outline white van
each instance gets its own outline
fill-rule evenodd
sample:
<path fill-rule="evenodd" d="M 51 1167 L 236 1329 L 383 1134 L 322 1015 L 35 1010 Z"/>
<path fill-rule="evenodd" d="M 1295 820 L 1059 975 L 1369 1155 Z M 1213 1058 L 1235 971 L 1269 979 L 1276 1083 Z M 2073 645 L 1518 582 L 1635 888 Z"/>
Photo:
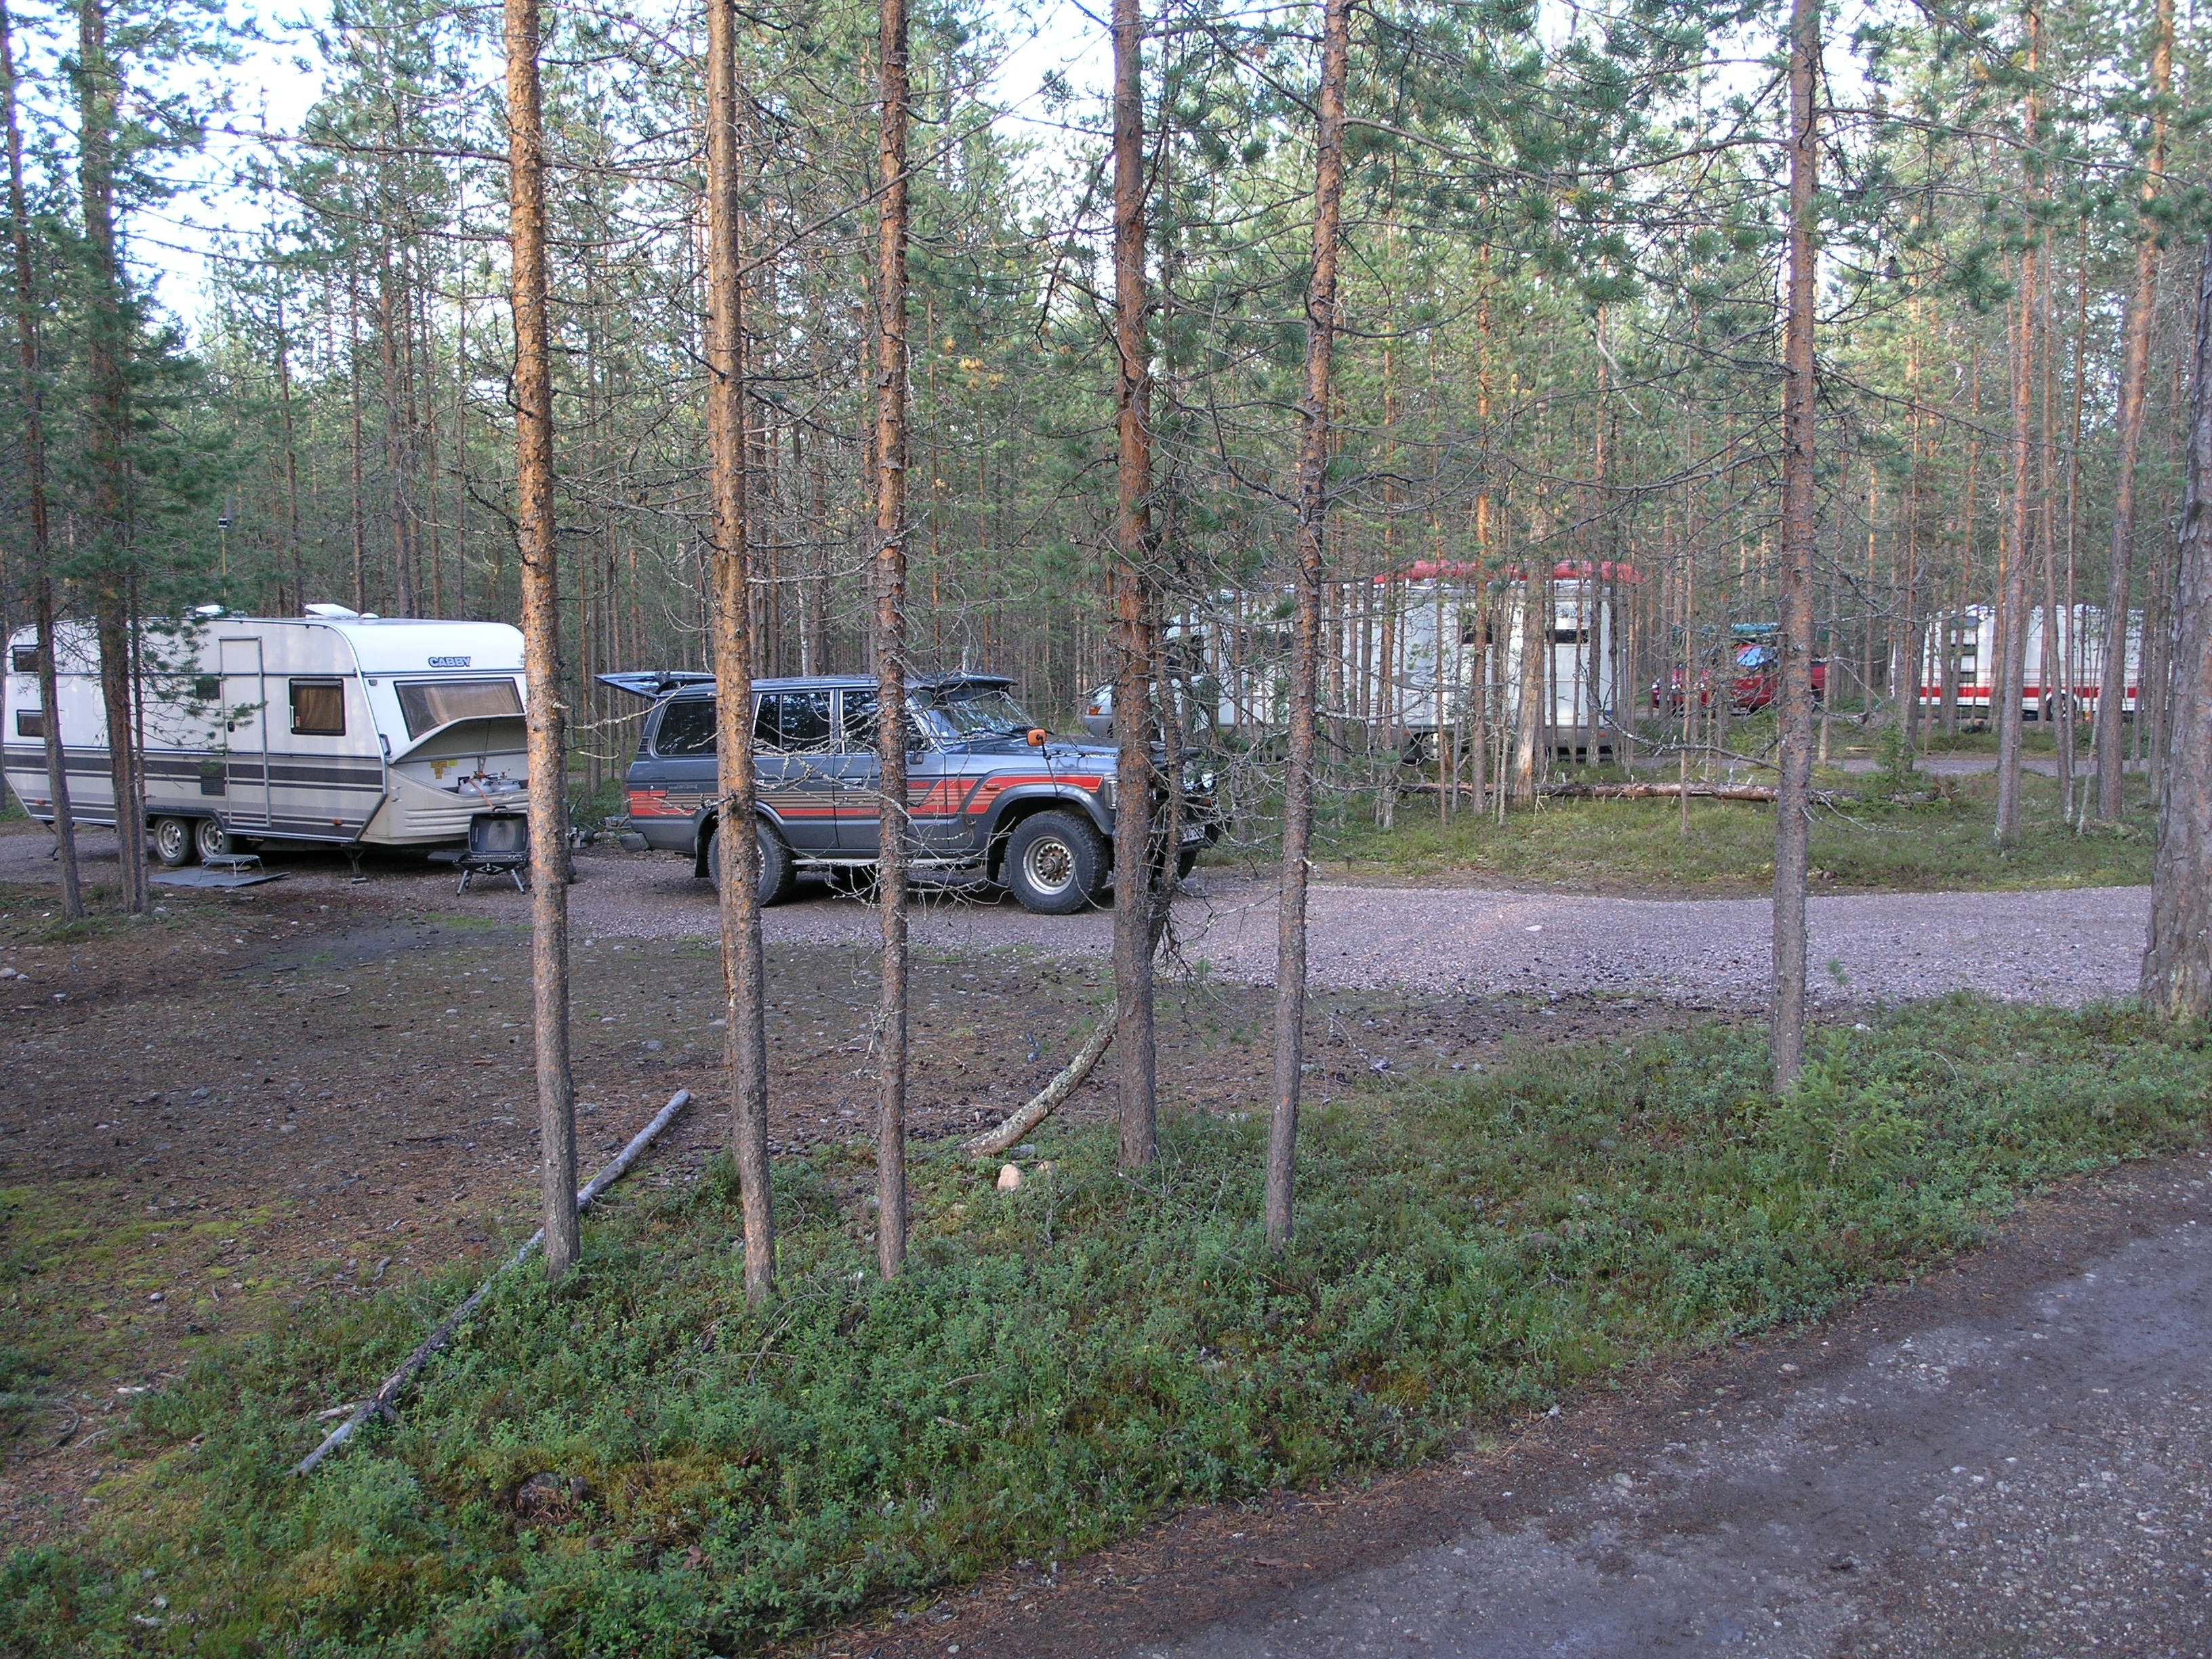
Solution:
<path fill-rule="evenodd" d="M 432 845 L 465 841 L 475 813 L 523 808 L 526 776 L 522 635 L 505 623 L 380 617 L 319 604 L 300 619 L 236 617 L 211 605 L 179 620 L 147 620 L 137 628 L 146 811 L 154 856 L 169 866 L 227 853 L 241 839 L 346 845 Z M 57 630 L 58 710 L 73 817 L 80 824 L 112 825 L 115 808 L 96 632 L 89 623 L 67 622 Z M 53 811 L 46 761 L 37 632 L 25 628 L 11 638 L 0 716 L 6 782 L 33 817 L 51 823 Z"/>

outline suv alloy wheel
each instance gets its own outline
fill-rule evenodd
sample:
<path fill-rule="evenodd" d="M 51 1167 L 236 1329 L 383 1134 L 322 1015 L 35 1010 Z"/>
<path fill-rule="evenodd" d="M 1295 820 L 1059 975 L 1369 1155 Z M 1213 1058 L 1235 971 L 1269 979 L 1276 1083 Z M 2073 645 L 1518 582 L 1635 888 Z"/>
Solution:
<path fill-rule="evenodd" d="M 1037 914 L 1070 915 L 1093 904 L 1104 890 L 1109 876 L 1105 842 L 1087 820 L 1067 811 L 1047 811 L 1025 819 L 1012 831 L 1006 848 L 1003 873 L 1005 883 L 1024 908 Z"/>

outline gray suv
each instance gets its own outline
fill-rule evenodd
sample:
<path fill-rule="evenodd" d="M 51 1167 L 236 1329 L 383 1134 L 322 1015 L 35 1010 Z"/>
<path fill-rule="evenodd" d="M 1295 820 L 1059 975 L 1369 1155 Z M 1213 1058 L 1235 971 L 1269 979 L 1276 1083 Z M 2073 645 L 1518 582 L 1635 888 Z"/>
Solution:
<path fill-rule="evenodd" d="M 917 876 L 976 874 L 1010 890 L 1029 911 L 1068 915 L 1099 901 L 1111 880 L 1116 755 L 1112 748 L 1049 738 L 1016 702 L 1010 679 L 959 674 L 908 682 L 908 789 Z M 851 883 L 864 878 L 879 854 L 877 684 L 871 678 L 826 677 L 757 680 L 752 720 L 764 905 L 789 898 L 802 872 Z M 715 702 L 711 674 L 627 673 L 601 676 L 605 683 L 654 700 L 628 775 L 629 823 L 652 846 L 690 857 L 699 877 L 717 876 Z M 1218 832 L 1211 776 L 1186 762 L 1182 781 L 1188 805 L 1177 864 L 1183 872 Z"/>

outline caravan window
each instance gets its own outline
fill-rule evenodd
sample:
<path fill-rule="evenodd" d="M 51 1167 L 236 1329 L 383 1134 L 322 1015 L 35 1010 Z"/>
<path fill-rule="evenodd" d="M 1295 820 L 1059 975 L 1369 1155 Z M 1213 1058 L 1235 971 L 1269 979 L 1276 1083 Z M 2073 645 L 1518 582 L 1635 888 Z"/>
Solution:
<path fill-rule="evenodd" d="M 462 719 L 520 715 L 523 711 L 519 694 L 512 679 L 399 683 L 396 690 L 410 738 Z"/>
<path fill-rule="evenodd" d="M 12 668 L 17 673 L 31 674 L 40 672 L 40 655 L 37 644 L 28 645 L 18 645 L 12 647 Z"/>
<path fill-rule="evenodd" d="M 42 709 L 18 709 L 15 719 L 15 733 L 18 737 L 43 739 L 46 734 L 46 730 Z"/>
<path fill-rule="evenodd" d="M 343 736 L 346 732 L 343 681 L 334 679 L 294 679 L 289 682 L 290 730 L 294 735 Z"/>

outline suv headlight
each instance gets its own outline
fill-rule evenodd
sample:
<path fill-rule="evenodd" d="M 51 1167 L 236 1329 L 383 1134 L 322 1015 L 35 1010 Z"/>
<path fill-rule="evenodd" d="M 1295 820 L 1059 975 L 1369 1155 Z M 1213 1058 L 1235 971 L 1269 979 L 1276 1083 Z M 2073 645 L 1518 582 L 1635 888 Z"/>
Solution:
<path fill-rule="evenodd" d="M 1182 775 L 1182 788 L 1186 794 L 1210 795 L 1214 791 L 1216 778 L 1212 770 L 1186 767 Z"/>
<path fill-rule="evenodd" d="M 1115 781 L 1110 777 L 1103 781 L 1098 790 L 1099 798 L 1104 808 L 1109 811 L 1114 810 L 1115 803 Z"/>

